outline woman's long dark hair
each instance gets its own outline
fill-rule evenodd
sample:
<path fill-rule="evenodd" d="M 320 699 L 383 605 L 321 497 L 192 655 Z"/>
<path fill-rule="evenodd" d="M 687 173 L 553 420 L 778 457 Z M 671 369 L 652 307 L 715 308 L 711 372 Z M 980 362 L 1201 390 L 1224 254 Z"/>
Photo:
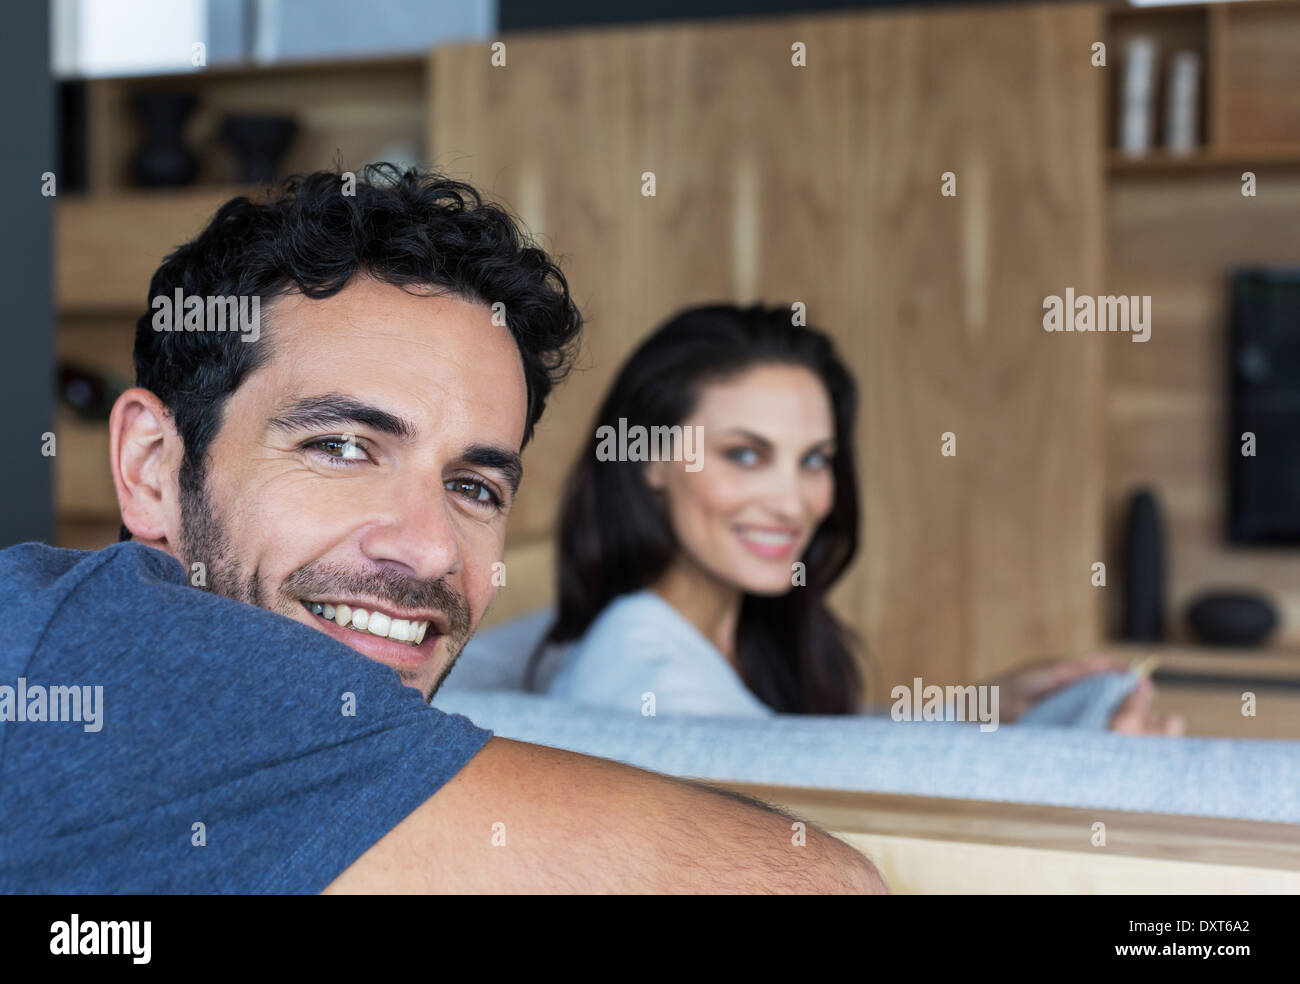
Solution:
<path fill-rule="evenodd" d="M 826 335 L 812 328 L 792 325 L 791 309 L 716 305 L 688 309 L 668 321 L 645 340 L 622 367 L 594 421 L 591 439 L 568 476 L 559 518 L 557 619 L 529 662 L 530 689 L 545 645 L 579 639 L 609 602 L 657 582 L 681 549 L 658 497 L 646 481 L 643 462 L 598 460 L 596 451 L 602 426 L 665 426 L 680 425 L 694 410 L 703 387 L 760 365 L 798 365 L 815 372 L 828 392 L 835 422 L 834 503 L 804 552 L 806 583 L 776 597 L 744 595 L 735 640 L 738 668 L 745 685 L 774 710 L 791 713 L 841 714 L 855 711 L 861 684 L 848 630 L 829 612 L 824 597 L 852 560 L 857 548 L 859 511 L 854 454 L 855 384 Z"/>

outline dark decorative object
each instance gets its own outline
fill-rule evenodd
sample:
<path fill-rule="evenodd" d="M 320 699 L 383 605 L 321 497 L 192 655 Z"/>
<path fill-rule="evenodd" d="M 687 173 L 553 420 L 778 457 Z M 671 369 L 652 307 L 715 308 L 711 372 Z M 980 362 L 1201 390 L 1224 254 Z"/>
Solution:
<path fill-rule="evenodd" d="M 1164 546 L 1159 505 L 1152 491 L 1142 490 L 1134 494 L 1130 502 L 1125 533 L 1126 572 L 1124 594 L 1124 639 L 1143 642 L 1158 642 L 1164 639 Z"/>
<path fill-rule="evenodd" d="M 85 192 L 87 185 L 87 114 L 86 81 L 82 79 L 58 81 L 59 115 L 59 149 L 58 190 L 62 192 Z"/>
<path fill-rule="evenodd" d="M 223 122 L 223 135 L 238 156 L 240 164 L 240 181 L 249 184 L 264 184 L 276 181 L 280 161 L 297 131 L 298 125 L 294 118 L 286 116 L 228 115 Z"/>
<path fill-rule="evenodd" d="M 1262 595 L 1245 591 L 1222 591 L 1202 593 L 1189 605 L 1187 615 L 1190 625 L 1205 642 L 1212 645 L 1249 647 L 1261 644 L 1277 626 L 1279 620 L 1277 611 L 1272 602 Z"/>
<path fill-rule="evenodd" d="M 68 362 L 60 362 L 58 366 L 58 392 L 62 403 L 74 411 L 82 419 L 94 421 L 106 421 L 116 400 L 129 385 L 111 375 Z"/>
<path fill-rule="evenodd" d="M 1235 543 L 1300 545 L 1300 268 L 1261 268 L 1238 271 L 1232 278 L 1230 426 L 1227 441 L 1229 539 Z"/>
<path fill-rule="evenodd" d="M 185 147 L 182 140 L 184 124 L 196 106 L 196 99 L 192 94 L 173 92 L 138 92 L 132 98 L 132 107 L 140 118 L 145 131 L 145 142 L 133 159 L 132 171 L 139 184 L 151 187 L 168 187 L 192 184 L 197 172 L 197 162 L 194 154 Z"/>

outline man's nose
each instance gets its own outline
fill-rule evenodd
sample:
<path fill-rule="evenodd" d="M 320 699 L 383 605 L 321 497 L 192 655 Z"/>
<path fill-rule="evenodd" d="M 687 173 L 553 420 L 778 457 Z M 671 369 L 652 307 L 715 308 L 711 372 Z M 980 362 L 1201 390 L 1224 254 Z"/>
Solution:
<path fill-rule="evenodd" d="M 450 516 L 441 483 L 405 482 L 403 487 L 392 491 L 387 507 L 380 510 L 378 520 L 372 524 L 362 542 L 362 549 L 369 558 L 377 563 L 394 563 L 402 565 L 414 576 L 427 582 L 459 572 L 461 565 L 460 543 L 457 529 Z"/>

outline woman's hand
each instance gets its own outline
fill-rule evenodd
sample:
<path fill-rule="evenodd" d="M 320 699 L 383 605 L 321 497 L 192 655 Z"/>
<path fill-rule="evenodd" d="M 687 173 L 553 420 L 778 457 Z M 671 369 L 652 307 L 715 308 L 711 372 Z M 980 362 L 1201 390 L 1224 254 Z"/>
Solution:
<path fill-rule="evenodd" d="M 1143 677 L 1138 687 L 1129 695 L 1111 720 L 1109 730 L 1121 733 L 1180 737 L 1185 734 L 1186 726 L 1185 719 L 1179 714 L 1158 714 L 1154 710 L 1155 689 L 1149 677 Z"/>
<path fill-rule="evenodd" d="M 988 684 L 999 686 L 999 716 L 1003 722 L 1013 723 L 1031 706 L 1071 684 L 1093 674 L 1105 672 L 1127 673 L 1131 667 L 1124 661 L 1102 652 L 1075 659 L 1049 660 L 1015 669 L 990 680 Z M 1139 685 L 1125 700 L 1110 722 L 1110 730 L 1130 734 L 1181 736 L 1185 730 L 1185 720 L 1179 715 L 1156 714 L 1153 706 L 1155 693 L 1149 678 L 1144 677 Z"/>

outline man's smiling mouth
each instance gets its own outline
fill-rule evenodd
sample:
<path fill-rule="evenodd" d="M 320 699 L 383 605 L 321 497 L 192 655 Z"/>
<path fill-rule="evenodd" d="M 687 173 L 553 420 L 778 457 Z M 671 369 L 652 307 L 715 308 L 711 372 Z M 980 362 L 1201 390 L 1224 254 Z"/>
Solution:
<path fill-rule="evenodd" d="M 304 608 L 313 615 L 354 631 L 405 644 L 414 648 L 422 643 L 431 624 L 431 620 L 417 620 L 402 618 L 374 609 L 353 608 L 346 604 L 302 601 Z"/>

